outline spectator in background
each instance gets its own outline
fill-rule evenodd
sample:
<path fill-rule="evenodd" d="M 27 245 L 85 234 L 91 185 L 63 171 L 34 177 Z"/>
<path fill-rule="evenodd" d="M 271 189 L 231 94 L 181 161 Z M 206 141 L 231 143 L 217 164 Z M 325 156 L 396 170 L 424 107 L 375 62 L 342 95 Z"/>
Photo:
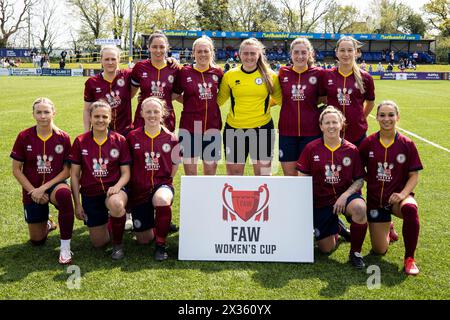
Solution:
<path fill-rule="evenodd" d="M 365 60 L 363 60 L 360 66 L 360 69 L 364 71 L 366 71 L 367 66 L 365 62 Z"/>
<path fill-rule="evenodd" d="M 389 63 L 386 70 L 389 72 L 393 71 L 393 64 L 391 63 Z"/>
<path fill-rule="evenodd" d="M 61 59 L 65 61 L 63 62 L 65 62 L 67 54 L 67 51 L 65 50 L 64 49 L 61 53 Z"/>
<path fill-rule="evenodd" d="M 395 56 L 394 51 L 390 51 L 389 58 L 390 63 L 394 63 L 395 59 Z"/>
<path fill-rule="evenodd" d="M 62 57 L 59 62 L 60 69 L 63 70 L 65 68 L 65 64 L 66 64 L 64 59 Z"/>
<path fill-rule="evenodd" d="M 368 72 L 371 73 L 373 72 L 373 68 L 371 64 L 369 64 Z"/>
<path fill-rule="evenodd" d="M 381 63 L 380 61 L 377 66 L 377 67 L 376 71 L 379 72 L 384 72 L 384 68 L 382 64 Z"/>

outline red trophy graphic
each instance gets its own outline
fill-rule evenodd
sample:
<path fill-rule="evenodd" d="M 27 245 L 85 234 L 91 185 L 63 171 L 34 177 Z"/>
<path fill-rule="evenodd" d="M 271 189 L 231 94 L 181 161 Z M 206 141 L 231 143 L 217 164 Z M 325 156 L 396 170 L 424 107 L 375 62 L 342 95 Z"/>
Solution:
<path fill-rule="evenodd" d="M 263 221 L 268 221 L 268 209 L 269 191 L 266 183 L 260 186 L 257 191 L 250 191 L 234 190 L 232 186 L 226 183 L 222 192 L 223 204 L 223 220 L 228 221 L 228 215 L 230 215 L 231 222 L 236 220 L 236 215 L 240 217 L 243 221 L 247 221 L 255 215 L 254 221 L 260 221 L 262 214 L 263 216 Z M 226 193 L 227 191 L 231 193 L 232 206 L 231 207 L 226 198 Z M 259 209 L 260 197 L 265 190 L 265 199 L 261 207 Z"/>

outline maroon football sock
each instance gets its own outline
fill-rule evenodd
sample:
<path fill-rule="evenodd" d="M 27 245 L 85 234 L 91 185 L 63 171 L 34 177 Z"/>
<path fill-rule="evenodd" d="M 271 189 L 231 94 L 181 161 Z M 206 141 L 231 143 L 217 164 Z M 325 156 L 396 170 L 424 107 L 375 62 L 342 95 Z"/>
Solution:
<path fill-rule="evenodd" d="M 165 245 L 167 234 L 169 233 L 171 220 L 172 215 L 171 206 L 158 206 L 156 207 L 155 208 L 155 228 L 156 244 L 161 245 Z"/>
<path fill-rule="evenodd" d="M 351 247 L 350 252 L 361 252 L 363 243 L 364 242 L 367 230 L 367 223 L 361 224 L 356 223 L 353 220 L 350 226 L 351 242 Z"/>
<path fill-rule="evenodd" d="M 417 206 L 415 204 L 407 203 L 401 208 L 401 212 L 403 216 L 403 227 L 402 227 L 405 249 L 405 259 L 408 257 L 414 258 L 414 254 L 417 246 L 418 240 L 419 235 L 420 225 Z"/>
<path fill-rule="evenodd" d="M 112 244 L 115 245 L 121 244 L 122 242 L 124 232 L 124 228 L 126 220 L 126 215 L 124 215 L 120 217 L 114 217 L 110 216 L 110 221 L 112 232 Z"/>
<path fill-rule="evenodd" d="M 66 188 L 61 188 L 56 191 L 55 195 L 56 201 L 58 205 L 58 222 L 60 230 L 60 236 L 61 240 L 67 240 L 71 239 L 72 235 L 73 228 L 74 222 L 74 211 L 72 199 L 72 195 L 70 190 Z"/>

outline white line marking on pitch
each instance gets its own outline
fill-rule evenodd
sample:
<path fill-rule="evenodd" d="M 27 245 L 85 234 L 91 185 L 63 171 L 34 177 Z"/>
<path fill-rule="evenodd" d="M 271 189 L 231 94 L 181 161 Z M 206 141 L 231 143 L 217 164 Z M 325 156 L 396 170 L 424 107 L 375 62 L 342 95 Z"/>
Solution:
<path fill-rule="evenodd" d="M 450 150 L 437 144 L 415 134 L 409 131 L 399 127 L 396 128 L 408 134 L 409 135 L 414 137 L 437 148 L 441 149 L 449 153 L 450 153 Z M 376 117 L 372 115 L 368 115 L 372 118 L 376 119 Z"/>

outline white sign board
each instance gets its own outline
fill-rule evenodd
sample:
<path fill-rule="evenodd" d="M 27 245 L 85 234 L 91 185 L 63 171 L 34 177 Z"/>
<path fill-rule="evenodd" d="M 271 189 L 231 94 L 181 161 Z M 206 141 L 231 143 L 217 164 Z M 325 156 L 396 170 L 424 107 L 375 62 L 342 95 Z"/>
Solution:
<path fill-rule="evenodd" d="M 180 199 L 179 260 L 247 261 L 300 262 L 314 262 L 313 245 L 313 224 L 312 181 L 311 177 L 264 177 L 234 176 L 181 176 Z"/>
<path fill-rule="evenodd" d="M 407 74 L 405 73 L 396 73 L 396 80 L 407 80 Z"/>
<path fill-rule="evenodd" d="M 0 76 L 9 76 L 10 74 L 9 69 L 5 68 L 0 68 Z"/>
<path fill-rule="evenodd" d="M 121 44 L 121 39 L 112 39 L 98 38 L 100 39 L 95 39 L 94 44 L 97 45 L 116 45 L 120 46 Z"/>

